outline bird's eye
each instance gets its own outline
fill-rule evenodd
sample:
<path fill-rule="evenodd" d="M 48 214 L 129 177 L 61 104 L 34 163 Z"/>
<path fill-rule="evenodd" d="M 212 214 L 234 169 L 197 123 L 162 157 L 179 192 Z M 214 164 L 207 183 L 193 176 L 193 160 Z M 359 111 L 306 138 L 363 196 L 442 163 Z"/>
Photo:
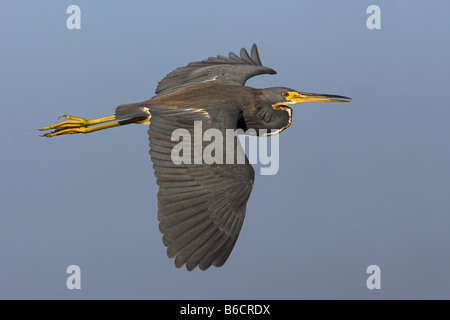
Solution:
<path fill-rule="evenodd" d="M 289 95 L 289 93 L 288 92 L 284 92 L 283 95 L 284 97 L 288 97 Z"/>

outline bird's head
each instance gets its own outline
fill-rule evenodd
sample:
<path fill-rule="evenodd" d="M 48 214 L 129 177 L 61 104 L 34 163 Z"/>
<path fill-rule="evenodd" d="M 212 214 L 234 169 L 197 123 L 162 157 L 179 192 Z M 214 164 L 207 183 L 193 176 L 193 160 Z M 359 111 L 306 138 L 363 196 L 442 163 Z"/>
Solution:
<path fill-rule="evenodd" d="M 273 87 L 271 88 L 263 89 L 263 94 L 266 99 L 272 103 L 272 106 L 283 105 L 288 105 L 301 103 L 308 102 L 350 102 L 351 98 L 343 96 L 337 95 L 317 93 L 300 92 L 289 88 L 283 87 Z"/>
<path fill-rule="evenodd" d="M 269 129 L 273 129 L 272 134 L 280 132 L 289 127 L 292 121 L 292 109 L 287 106 L 289 105 L 307 102 L 350 102 L 352 98 L 338 95 L 315 93 L 300 92 L 286 87 L 273 87 L 271 88 L 261 89 L 261 105 L 265 105 L 267 109 L 259 111 L 263 123 L 262 126 Z"/>

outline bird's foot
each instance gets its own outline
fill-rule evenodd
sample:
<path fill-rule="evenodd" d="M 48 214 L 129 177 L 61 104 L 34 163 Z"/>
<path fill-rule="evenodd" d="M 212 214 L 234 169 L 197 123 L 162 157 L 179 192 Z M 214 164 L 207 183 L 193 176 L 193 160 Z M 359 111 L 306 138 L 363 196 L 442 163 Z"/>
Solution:
<path fill-rule="evenodd" d="M 63 117 L 67 120 L 48 126 L 44 127 L 39 131 L 54 130 L 45 134 L 41 135 L 45 137 L 51 137 L 65 134 L 86 133 L 95 131 L 119 125 L 116 122 L 109 124 L 98 126 L 91 126 L 115 120 L 115 116 L 101 118 L 89 120 L 64 114 L 57 118 L 59 119 Z"/>

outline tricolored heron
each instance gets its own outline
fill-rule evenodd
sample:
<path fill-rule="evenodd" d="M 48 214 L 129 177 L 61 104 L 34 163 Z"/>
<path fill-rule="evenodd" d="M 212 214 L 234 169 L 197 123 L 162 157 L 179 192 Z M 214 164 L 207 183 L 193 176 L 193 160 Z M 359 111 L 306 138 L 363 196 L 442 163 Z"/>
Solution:
<path fill-rule="evenodd" d="M 159 82 L 154 97 L 142 102 L 121 105 L 116 108 L 115 115 L 91 120 L 65 115 L 66 120 L 40 129 L 47 132 L 43 136 L 50 137 L 68 134 L 87 133 L 133 123 L 149 125 L 150 154 L 159 190 L 157 197 L 159 227 L 163 235 L 163 242 L 167 247 L 168 256 L 175 259 L 175 267 L 185 266 L 189 271 L 197 267 L 205 271 L 212 265 L 219 267 L 225 263 L 235 244 L 242 226 L 248 200 L 254 183 L 254 170 L 248 160 L 243 164 L 173 163 L 170 153 L 179 141 L 172 141 L 171 136 L 175 129 L 184 129 L 192 133 L 195 121 L 201 121 L 203 131 L 213 127 L 224 133 L 228 129 L 255 129 L 257 133 L 263 128 L 268 135 L 278 133 L 289 127 L 292 121 L 292 110 L 288 105 L 306 102 L 349 102 L 351 98 L 337 95 L 308 93 L 282 87 L 259 89 L 245 86 L 245 81 L 254 76 L 264 74 L 277 74 L 274 70 L 262 65 L 256 45 L 253 45 L 250 56 L 244 48 L 240 52 L 240 56 L 229 52 L 229 57 L 219 56 L 198 62 L 194 62 L 173 71 Z M 235 139 L 234 153 L 239 147 L 239 140 Z M 203 151 L 193 148 L 192 153 Z"/>

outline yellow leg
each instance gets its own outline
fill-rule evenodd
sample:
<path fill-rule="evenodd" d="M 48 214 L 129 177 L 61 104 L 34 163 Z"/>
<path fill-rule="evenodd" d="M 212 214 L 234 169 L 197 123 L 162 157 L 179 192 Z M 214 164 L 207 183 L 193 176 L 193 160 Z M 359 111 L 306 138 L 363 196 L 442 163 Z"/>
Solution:
<path fill-rule="evenodd" d="M 68 134 L 84 133 L 88 133 L 110 128 L 128 124 L 133 123 L 144 123 L 147 119 L 140 118 L 136 118 L 119 121 L 110 122 L 117 119 L 113 116 L 112 116 L 88 120 L 82 118 L 66 115 L 61 115 L 58 119 L 64 116 L 67 120 L 48 126 L 39 129 L 40 131 L 53 130 L 52 132 L 46 133 L 42 135 L 46 137 L 51 137 L 59 135 Z"/>

